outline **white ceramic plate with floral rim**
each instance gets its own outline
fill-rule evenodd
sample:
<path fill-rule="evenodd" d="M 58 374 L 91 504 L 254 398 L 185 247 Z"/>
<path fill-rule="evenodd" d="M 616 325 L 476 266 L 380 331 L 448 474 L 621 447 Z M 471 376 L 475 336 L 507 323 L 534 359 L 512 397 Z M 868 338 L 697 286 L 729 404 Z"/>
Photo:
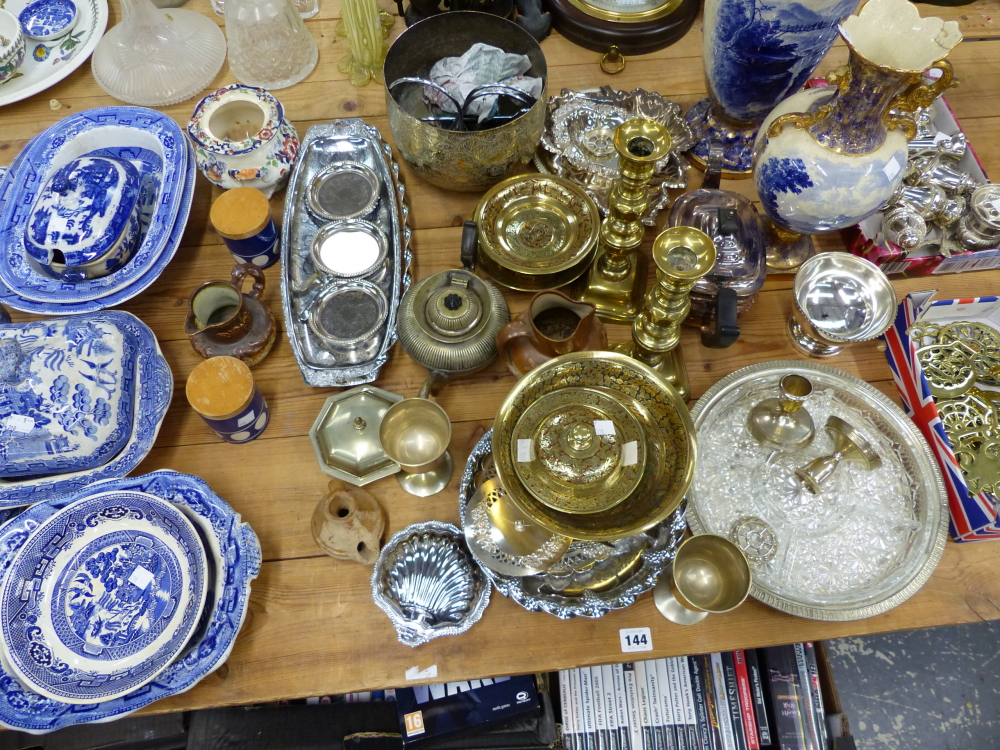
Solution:
<path fill-rule="evenodd" d="M 102 37 L 108 22 L 108 0 L 74 0 L 78 11 L 78 19 L 70 33 L 57 39 L 45 42 L 26 39 L 27 48 L 25 58 L 19 70 L 11 79 L 0 85 L 0 106 L 19 101 L 47 89 L 68 76 L 88 59 Z M 0 0 L 0 7 L 17 16 L 32 0 Z"/>

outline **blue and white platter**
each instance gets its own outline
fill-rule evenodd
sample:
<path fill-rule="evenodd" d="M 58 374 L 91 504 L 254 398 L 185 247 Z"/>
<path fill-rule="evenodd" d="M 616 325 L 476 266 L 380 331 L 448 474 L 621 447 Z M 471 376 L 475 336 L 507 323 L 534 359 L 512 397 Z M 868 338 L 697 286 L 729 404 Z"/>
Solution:
<path fill-rule="evenodd" d="M 259 573 L 261 561 L 260 547 L 255 533 L 226 502 L 216 495 L 201 478 L 170 471 L 159 471 L 143 476 L 109 480 L 60 500 L 35 506 L 0 527 L 0 577 L 31 534 L 54 513 L 79 499 L 96 493 L 117 492 L 141 492 L 166 500 L 182 511 L 194 524 L 205 545 L 213 572 L 202 618 L 184 652 L 152 681 L 127 695 L 100 703 L 74 704 L 50 699 L 23 687 L 9 668 L 0 661 L 0 725 L 12 729 L 39 734 L 78 724 L 111 721 L 140 709 L 153 702 L 188 690 L 220 666 L 228 657 L 247 613 L 251 583 Z"/>
<path fill-rule="evenodd" d="M 176 252 L 190 209 L 195 163 L 182 132 L 173 120 L 151 109 L 124 106 L 93 109 L 66 118 L 29 141 L 0 182 L 0 285 L 6 288 L 4 298 L 13 308 L 33 312 L 47 312 L 55 305 L 102 309 L 127 300 L 151 284 Z M 51 278 L 32 267 L 23 242 L 28 218 L 38 196 L 53 173 L 72 160 L 85 156 L 108 156 L 129 160 L 141 174 L 144 203 L 140 211 L 140 243 L 134 257 L 122 268 L 107 276 L 72 283 Z"/>
<path fill-rule="evenodd" d="M 132 434 L 137 360 L 141 342 L 133 326 L 118 327 L 121 314 L 100 313 L 94 315 L 0 325 L 0 478 L 47 475 L 87 470 L 102 465 L 119 453 Z"/>
<path fill-rule="evenodd" d="M 69 504 L 41 523 L 25 542 L 5 574 L 0 602 L 0 629 L 4 658 L 25 686 L 42 695 L 65 703 L 84 704 L 119 698 L 150 682 L 181 653 L 199 622 L 207 591 L 207 556 L 192 522 L 169 502 L 147 493 L 120 490 L 92 494 Z"/>
<path fill-rule="evenodd" d="M 172 374 L 153 333 L 143 322 L 131 314 L 120 311 L 108 311 L 99 315 L 100 319 L 112 322 L 115 327 L 135 342 L 135 379 L 131 426 L 128 440 L 117 454 L 107 462 L 97 467 L 49 476 L 0 479 L 0 509 L 29 505 L 53 499 L 82 489 L 98 481 L 122 477 L 134 469 L 151 449 L 168 408 L 173 390 Z M 59 357 L 57 352 L 52 361 L 57 361 Z"/>
<path fill-rule="evenodd" d="M 69 33 L 75 25 L 79 14 L 75 3 L 71 0 L 34 0 L 18 13 L 18 19 L 25 37 L 31 40 L 44 42 L 53 41 Z"/>

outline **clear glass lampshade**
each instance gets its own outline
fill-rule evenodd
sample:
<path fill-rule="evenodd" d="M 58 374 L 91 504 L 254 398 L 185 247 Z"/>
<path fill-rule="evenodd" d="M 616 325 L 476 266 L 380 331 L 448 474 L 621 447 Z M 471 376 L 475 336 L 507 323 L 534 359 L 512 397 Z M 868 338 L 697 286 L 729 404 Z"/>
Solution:
<path fill-rule="evenodd" d="M 287 87 L 299 82 L 312 71 L 318 61 L 318 45 L 307 29 L 292 0 L 227 0 L 225 9 L 226 31 L 229 47 L 229 67 L 238 81 L 246 85 L 274 90 Z"/>
<path fill-rule="evenodd" d="M 104 35 L 94 52 L 92 62 L 93 75 L 100 87 L 111 96 L 128 103 L 147 106 L 162 106 L 180 102 L 193 97 L 210 85 L 225 60 L 226 40 L 218 25 L 210 19 L 194 11 L 181 9 L 159 10 L 148 0 L 121 0 L 123 20 Z"/>

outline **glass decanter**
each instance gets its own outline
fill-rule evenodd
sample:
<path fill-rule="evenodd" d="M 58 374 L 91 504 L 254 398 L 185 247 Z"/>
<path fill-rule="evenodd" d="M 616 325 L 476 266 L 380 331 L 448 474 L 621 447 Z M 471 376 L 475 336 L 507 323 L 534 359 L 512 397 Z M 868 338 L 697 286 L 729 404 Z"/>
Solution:
<path fill-rule="evenodd" d="M 274 90 L 291 86 L 305 78 L 314 68 L 318 59 L 317 43 L 307 29 L 292 0 L 229 0 L 226 4 L 226 33 L 229 45 L 229 66 L 236 79 L 245 85 Z"/>
<path fill-rule="evenodd" d="M 99 86 L 112 97 L 128 103 L 147 106 L 163 106 L 180 102 L 195 96 L 211 83 L 225 61 L 226 40 L 216 23 L 195 11 L 181 9 L 159 10 L 148 0 L 122 0 L 122 21 L 105 34 L 94 51 L 92 62 L 93 75 Z"/>

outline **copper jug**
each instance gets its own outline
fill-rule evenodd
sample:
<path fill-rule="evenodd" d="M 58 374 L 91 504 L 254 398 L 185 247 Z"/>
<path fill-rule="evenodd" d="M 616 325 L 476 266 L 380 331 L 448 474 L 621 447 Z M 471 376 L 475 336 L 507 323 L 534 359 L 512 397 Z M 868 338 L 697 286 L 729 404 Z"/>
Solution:
<path fill-rule="evenodd" d="M 533 297 L 527 308 L 501 329 L 497 337 L 497 349 L 513 374 L 519 378 L 535 367 L 557 356 L 573 352 L 602 350 L 607 348 L 607 331 L 596 315 L 596 307 L 591 303 L 576 302 L 559 291 L 542 291 Z"/>

